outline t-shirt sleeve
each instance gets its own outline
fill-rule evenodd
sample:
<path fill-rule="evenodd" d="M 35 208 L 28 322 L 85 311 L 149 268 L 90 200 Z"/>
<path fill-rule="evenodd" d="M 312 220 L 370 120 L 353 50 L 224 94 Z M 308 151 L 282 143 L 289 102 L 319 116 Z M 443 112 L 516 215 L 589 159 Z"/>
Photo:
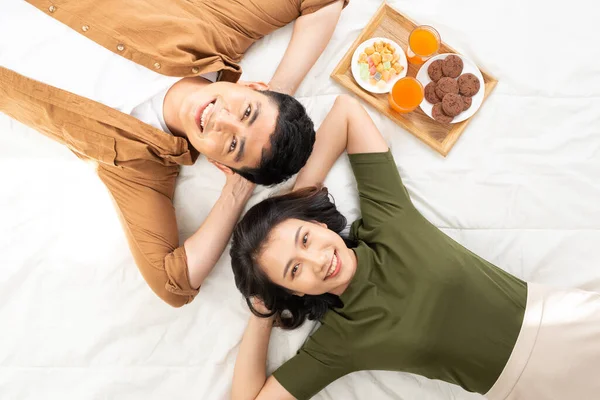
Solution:
<path fill-rule="evenodd" d="M 323 341 L 319 341 L 319 330 L 311 336 L 297 354 L 276 370 L 273 375 L 284 388 L 298 400 L 309 399 L 315 395 L 331 383 L 352 371 L 351 365 L 343 352 L 344 347 L 340 346 L 340 342 L 327 344 Z"/>
<path fill-rule="evenodd" d="M 314 12 L 330 4 L 331 4 L 336 2 L 340 0 L 294 0 L 300 3 L 300 15 L 306 15 Z M 343 0 L 343 8 L 349 3 L 349 0 Z"/>
<path fill-rule="evenodd" d="M 359 194 L 360 206 L 362 217 L 360 221 L 364 225 L 374 227 L 379 224 L 387 221 L 401 213 L 412 212 L 414 208 L 409 195 L 402 181 L 390 150 L 384 153 L 372 153 L 350 154 L 349 158 L 357 184 Z"/>

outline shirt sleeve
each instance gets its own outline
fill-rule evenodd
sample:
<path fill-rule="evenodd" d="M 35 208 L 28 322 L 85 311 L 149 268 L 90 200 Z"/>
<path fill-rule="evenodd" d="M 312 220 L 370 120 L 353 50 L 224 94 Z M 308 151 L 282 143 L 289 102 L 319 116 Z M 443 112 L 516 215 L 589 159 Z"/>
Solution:
<path fill-rule="evenodd" d="M 347 347 L 341 346 L 339 340 L 326 340 L 321 329 L 311 336 L 295 356 L 286 362 L 272 374 L 284 388 L 298 400 L 309 399 L 334 381 L 347 374 L 353 372 L 352 366 L 344 351 Z"/>
<path fill-rule="evenodd" d="M 139 153 L 136 149 L 150 147 L 147 143 L 136 147 L 126 143 L 117 145 L 115 138 L 122 137 L 115 126 L 95 120 L 100 115 L 115 111 L 86 99 L 25 77 L 0 66 L 0 111 L 15 119 L 37 130 L 69 148 L 81 159 L 97 161 L 97 173 L 108 189 L 114 201 L 135 261 L 142 275 L 150 287 L 159 297 L 172 306 L 181 306 L 192 301 L 198 292 L 189 282 L 187 260 L 184 248 L 180 246 L 175 213 L 172 201 L 173 192 L 179 167 L 174 164 L 168 166 L 146 157 L 144 152 Z M 122 149 L 125 158 L 129 157 L 129 161 L 122 164 L 138 165 L 139 171 L 134 168 L 124 168 L 119 161 L 117 148 Z M 153 147 L 148 152 L 161 150 Z M 143 173 L 142 164 L 148 167 Z"/>
<path fill-rule="evenodd" d="M 314 12 L 330 4 L 335 3 L 340 0 L 300 0 L 300 15 L 306 15 Z M 343 7 L 345 8 L 348 4 L 350 0 L 343 0 Z"/>
<path fill-rule="evenodd" d="M 350 154 L 349 158 L 357 184 L 362 218 L 353 225 L 352 232 L 356 232 L 356 227 L 361 224 L 372 228 L 402 213 L 411 212 L 415 209 L 403 184 L 393 157 L 390 151 L 383 153 L 372 153 Z"/>
<path fill-rule="evenodd" d="M 118 212 L 134 259 L 143 277 L 156 295 L 172 306 L 179 307 L 191 302 L 198 293 L 198 289 L 192 288 L 189 281 L 187 259 L 184 247 L 179 245 L 178 231 L 175 213 L 171 197 L 165 192 L 170 192 L 176 177 L 161 179 L 156 173 L 155 180 L 142 179 L 118 168 L 100 165 L 97 172 L 111 194 Z"/>

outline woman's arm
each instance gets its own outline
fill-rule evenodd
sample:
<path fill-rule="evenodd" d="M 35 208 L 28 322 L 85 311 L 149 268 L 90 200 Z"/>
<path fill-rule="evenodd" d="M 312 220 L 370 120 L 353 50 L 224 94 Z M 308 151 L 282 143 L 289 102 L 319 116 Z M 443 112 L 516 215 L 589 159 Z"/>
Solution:
<path fill-rule="evenodd" d="M 312 67 L 325 48 L 333 33 L 341 12 L 344 2 L 339 0 L 310 14 L 299 17 L 295 22 L 291 40 L 281 61 L 269 84 L 271 90 L 293 95 L 308 72 Z"/>
<path fill-rule="evenodd" d="M 358 101 L 349 95 L 341 95 L 336 98 L 334 105 L 317 131 L 314 149 L 305 166 L 300 172 L 295 183 L 294 190 L 309 186 L 321 185 L 337 158 L 346 150 L 348 154 L 384 152 L 388 151 L 388 146 L 381 134 L 366 111 Z"/>
<path fill-rule="evenodd" d="M 273 377 L 266 378 L 266 360 L 269 340 L 273 324 L 274 317 L 266 318 L 261 318 L 251 314 L 247 327 L 243 336 L 234 371 L 231 400 L 269 400 L 273 399 L 290 400 L 294 400 L 293 396 Z"/>

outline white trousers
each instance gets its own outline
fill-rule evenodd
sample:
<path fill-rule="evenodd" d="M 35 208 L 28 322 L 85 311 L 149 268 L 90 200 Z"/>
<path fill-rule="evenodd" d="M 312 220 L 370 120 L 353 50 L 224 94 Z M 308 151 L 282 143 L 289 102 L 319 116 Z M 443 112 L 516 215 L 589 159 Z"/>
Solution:
<path fill-rule="evenodd" d="M 527 302 L 523 325 L 510 358 L 501 375 L 485 397 L 492 400 L 600 400 L 600 294 L 573 289 L 562 289 L 529 283 Z"/>

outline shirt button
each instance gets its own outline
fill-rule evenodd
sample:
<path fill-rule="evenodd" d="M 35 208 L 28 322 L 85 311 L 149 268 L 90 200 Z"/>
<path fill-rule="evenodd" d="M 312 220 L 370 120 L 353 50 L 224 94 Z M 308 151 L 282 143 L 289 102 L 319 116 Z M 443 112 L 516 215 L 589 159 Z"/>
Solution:
<path fill-rule="evenodd" d="M 56 7 L 54 5 L 50 5 L 48 9 L 50 13 L 52 13 L 56 11 Z"/>
<path fill-rule="evenodd" d="M 125 47 L 123 44 L 118 44 L 117 46 L 117 50 L 121 52 L 122 51 L 126 48 Z"/>
<path fill-rule="evenodd" d="M 87 25 L 83 25 L 81 29 L 85 32 L 87 32 L 89 30 L 89 26 Z"/>
<path fill-rule="evenodd" d="M 197 67 L 193 67 L 192 69 L 192 73 L 194 74 L 198 74 L 200 71 L 201 70 Z"/>
<path fill-rule="evenodd" d="M 160 63 L 157 62 L 153 64 L 154 68 L 156 69 L 160 69 L 161 67 Z"/>

